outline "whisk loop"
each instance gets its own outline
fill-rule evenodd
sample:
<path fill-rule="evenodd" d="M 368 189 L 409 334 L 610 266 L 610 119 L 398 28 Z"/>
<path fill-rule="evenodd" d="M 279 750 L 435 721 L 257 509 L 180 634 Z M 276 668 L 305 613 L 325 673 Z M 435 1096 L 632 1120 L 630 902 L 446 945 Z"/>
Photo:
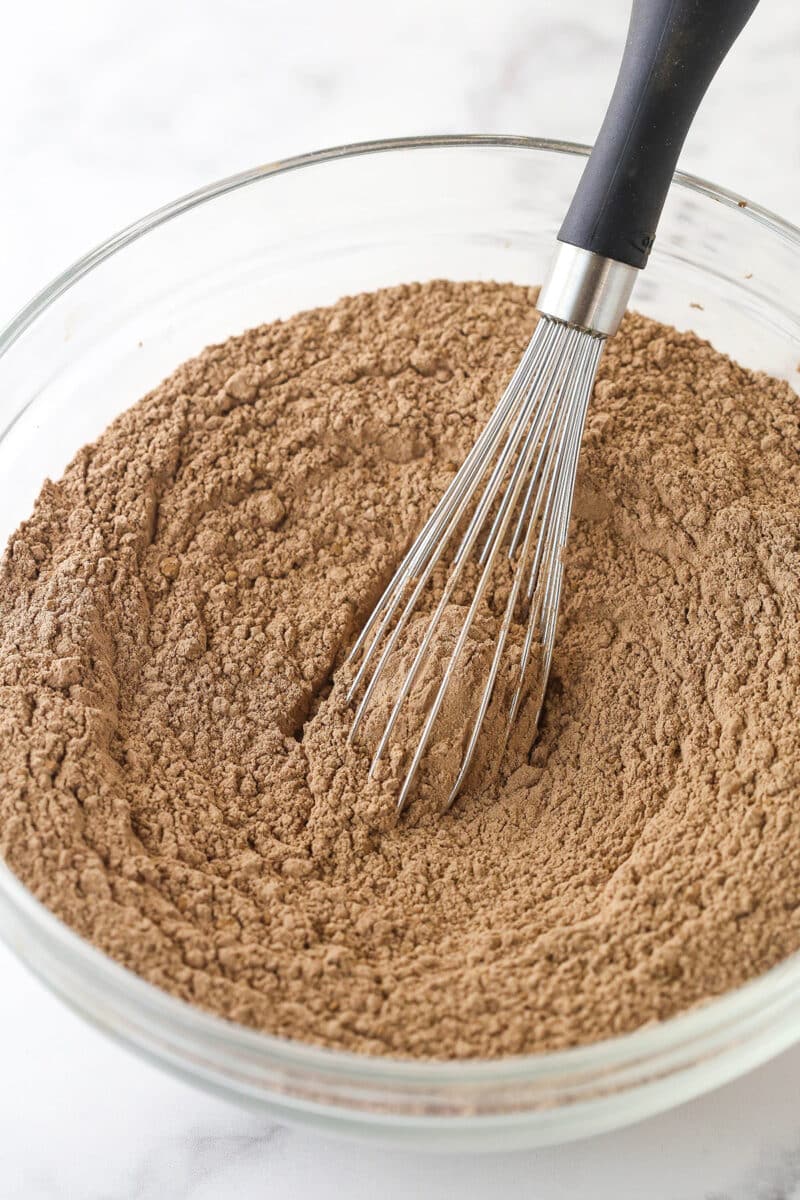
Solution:
<path fill-rule="evenodd" d="M 524 699 L 534 646 L 541 647 L 536 680 L 536 723 L 539 717 L 552 658 L 563 573 L 562 556 L 567 536 L 581 437 L 594 378 L 604 341 L 601 335 L 542 316 L 514 375 L 484 429 L 394 575 L 351 651 L 350 662 L 360 662 L 347 697 L 352 700 L 364 687 L 349 736 L 356 736 L 393 651 L 398 648 L 422 597 L 436 599 L 422 639 L 401 682 L 370 766 L 372 777 L 389 744 L 406 701 L 432 655 L 431 647 L 444 613 L 456 593 L 468 563 L 476 563 L 480 573 L 452 651 L 441 665 L 441 676 L 398 795 L 397 810 L 403 811 L 470 632 L 503 558 L 511 565 L 512 578 L 490 666 L 446 808 L 453 804 L 467 776 L 509 646 L 510 629 L 521 622 L 526 631 L 517 657 L 516 683 L 508 715 L 507 735 Z M 444 584 L 437 588 L 435 574 L 440 562 L 448 565 Z"/>

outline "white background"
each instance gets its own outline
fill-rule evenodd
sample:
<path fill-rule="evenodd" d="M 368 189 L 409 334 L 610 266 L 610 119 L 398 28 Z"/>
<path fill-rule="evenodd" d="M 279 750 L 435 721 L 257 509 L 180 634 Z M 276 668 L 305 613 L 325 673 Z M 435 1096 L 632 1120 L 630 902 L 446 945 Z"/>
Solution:
<path fill-rule="evenodd" d="M 406 0 L 305 0 L 0 0 L 0 323 L 77 255 L 147 210 L 222 175 L 326 144 L 430 131 L 526 133 L 592 141 L 612 83 L 627 21 L 628 0 Z M 0 949 L 0 1198 L 6 1200 L 224 1200 L 228 1197 L 399 1196 L 529 1197 L 539 1200 L 800 1200 L 800 1049 L 713 1095 L 623 1132 L 565 1148 L 472 1160 L 392 1153 L 331 1142 L 277 1127 L 172 1081 L 101 1038 L 64 1011 Z M 792 0 L 764 0 L 709 95 L 688 141 L 681 164 L 800 221 L 800 10 Z"/>

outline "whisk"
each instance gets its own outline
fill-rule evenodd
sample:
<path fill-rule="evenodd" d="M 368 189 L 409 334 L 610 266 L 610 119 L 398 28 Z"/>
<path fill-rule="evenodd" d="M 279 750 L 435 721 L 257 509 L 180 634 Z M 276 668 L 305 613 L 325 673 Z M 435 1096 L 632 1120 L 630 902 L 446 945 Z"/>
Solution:
<path fill-rule="evenodd" d="M 403 560 L 356 641 L 349 658 L 356 667 L 348 698 L 360 697 L 350 734 L 355 738 L 393 655 L 401 652 L 421 603 L 432 612 L 401 676 L 369 770 L 373 776 L 397 730 L 401 713 L 423 674 L 435 669 L 436 684 L 399 790 L 396 809 L 404 810 L 475 620 L 488 614 L 499 622 L 491 662 L 471 716 L 465 714 L 463 752 L 445 807 L 450 808 L 467 778 L 500 675 L 506 685 L 512 658 L 506 737 L 516 721 L 523 699 L 533 698 L 534 729 L 538 726 L 553 657 L 568 532 L 582 435 L 595 376 L 606 338 L 617 332 L 639 271 L 645 266 L 677 158 L 700 101 L 723 58 L 755 8 L 756 0 L 634 0 L 622 63 L 606 116 L 558 236 L 559 245 L 537 305 L 540 317 L 526 351 L 490 419 Z M 445 611 L 458 600 L 463 617 L 450 654 L 439 655 L 437 638 Z"/>

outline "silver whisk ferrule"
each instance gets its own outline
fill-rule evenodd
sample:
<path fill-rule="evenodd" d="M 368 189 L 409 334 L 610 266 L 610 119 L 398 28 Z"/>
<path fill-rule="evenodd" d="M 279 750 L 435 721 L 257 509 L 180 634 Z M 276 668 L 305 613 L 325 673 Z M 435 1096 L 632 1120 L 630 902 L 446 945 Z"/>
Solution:
<path fill-rule="evenodd" d="M 517 717 L 523 700 L 532 695 L 537 726 L 551 667 L 563 576 L 563 554 L 567 539 L 580 446 L 590 396 L 605 337 L 617 328 L 636 275 L 636 270 L 563 244 L 540 298 L 541 318 L 513 377 L 479 437 L 391 580 L 351 652 L 350 661 L 357 666 L 348 699 L 360 696 L 350 735 L 355 737 L 411 621 L 425 612 L 427 623 L 409 665 L 402 670 L 372 761 L 371 776 L 386 752 L 408 700 L 423 674 L 434 668 L 436 686 L 425 691 L 430 698 L 416 745 L 406 750 L 410 758 L 397 799 L 398 812 L 404 809 L 476 617 L 489 612 L 498 624 L 490 666 L 471 713 L 465 714 L 463 754 L 445 806 L 451 806 L 467 777 L 500 675 L 507 682 L 512 659 L 506 737 Z M 460 601 L 461 624 L 451 651 L 441 656 L 435 639 L 445 612 L 463 592 L 468 581 L 470 602 Z M 494 589 L 502 571 L 506 582 L 498 593 Z"/>
<path fill-rule="evenodd" d="M 559 243 L 558 250 L 552 261 L 549 273 L 541 289 L 537 304 L 540 312 L 553 318 L 603 336 L 616 334 L 627 306 L 640 269 L 566 243 Z"/>

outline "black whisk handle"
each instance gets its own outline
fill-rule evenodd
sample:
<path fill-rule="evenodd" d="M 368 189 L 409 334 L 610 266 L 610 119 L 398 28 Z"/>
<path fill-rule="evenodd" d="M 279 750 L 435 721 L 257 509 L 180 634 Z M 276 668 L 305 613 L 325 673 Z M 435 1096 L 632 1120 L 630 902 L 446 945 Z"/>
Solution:
<path fill-rule="evenodd" d="M 757 0 L 633 0 L 628 36 L 614 92 L 594 148 L 558 236 L 558 240 L 638 268 L 646 265 L 669 184 L 687 133 L 699 105 L 715 73 L 756 6 Z"/>

